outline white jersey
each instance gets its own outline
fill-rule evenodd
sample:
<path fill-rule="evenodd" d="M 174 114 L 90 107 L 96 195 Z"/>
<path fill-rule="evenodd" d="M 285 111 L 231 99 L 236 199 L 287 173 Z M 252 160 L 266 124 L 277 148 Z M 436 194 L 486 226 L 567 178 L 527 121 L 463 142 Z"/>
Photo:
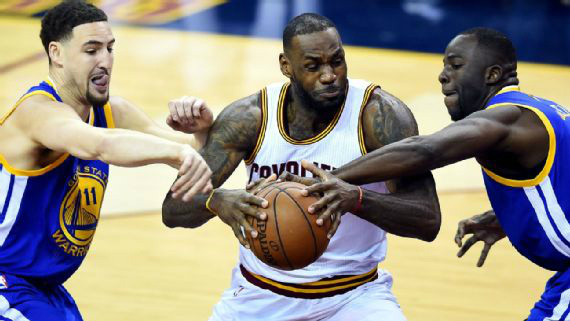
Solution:
<path fill-rule="evenodd" d="M 271 84 L 261 91 L 261 96 L 263 121 L 256 146 L 251 156 L 245 162 L 250 181 L 269 176 L 274 173 L 278 175 L 284 170 L 300 176 L 313 175 L 301 167 L 301 160 L 305 159 L 313 162 L 325 170 L 337 168 L 365 154 L 362 127 L 360 122 L 362 111 L 374 89 L 378 86 L 362 80 L 349 79 L 349 87 L 345 103 L 333 120 L 321 133 L 307 140 L 298 141 L 287 135 L 284 124 L 284 103 L 289 83 Z M 346 213 L 323 255 L 317 261 L 302 269 L 285 271 L 273 268 L 260 261 L 250 250 L 240 246 L 240 263 L 250 272 L 279 282 L 292 283 L 305 283 L 340 275 L 353 275 L 366 273 L 372 270 L 385 258 L 387 245 L 386 232 L 375 225 L 350 213 Z M 385 184 L 381 182 L 362 186 L 367 189 L 382 193 L 388 193 Z"/>

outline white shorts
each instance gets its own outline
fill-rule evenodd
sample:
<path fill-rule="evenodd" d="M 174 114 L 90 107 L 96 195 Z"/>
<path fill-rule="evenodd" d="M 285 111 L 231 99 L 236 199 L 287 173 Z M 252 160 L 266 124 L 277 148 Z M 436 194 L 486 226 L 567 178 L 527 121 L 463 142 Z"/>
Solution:
<path fill-rule="evenodd" d="M 239 268 L 233 268 L 231 287 L 223 293 L 221 300 L 215 306 L 209 321 L 229 321 L 233 320 L 246 321 L 252 320 L 269 321 L 311 321 L 316 320 L 339 321 L 351 321 L 355 320 L 366 321 L 402 321 L 406 320 L 395 297 L 391 292 L 392 276 L 386 271 L 378 270 L 378 279 L 362 285 L 346 293 L 319 299 L 302 299 L 283 296 L 258 287 L 248 282 L 242 275 Z"/>

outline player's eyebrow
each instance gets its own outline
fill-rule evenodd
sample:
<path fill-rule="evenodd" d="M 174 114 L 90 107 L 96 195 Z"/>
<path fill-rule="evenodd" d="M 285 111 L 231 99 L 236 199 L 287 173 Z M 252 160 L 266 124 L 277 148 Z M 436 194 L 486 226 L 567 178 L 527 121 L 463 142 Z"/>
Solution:
<path fill-rule="evenodd" d="M 463 57 L 457 54 L 451 53 L 449 54 L 444 56 L 442 60 L 444 63 L 446 60 L 457 59 L 462 59 Z"/>
<path fill-rule="evenodd" d="M 317 53 L 313 53 L 307 52 L 309 53 L 305 53 L 303 58 L 306 59 L 320 60 L 321 58 L 321 54 Z M 341 49 L 340 47 L 335 50 L 335 52 L 330 56 L 335 57 L 343 53 L 342 48 Z"/>
<path fill-rule="evenodd" d="M 95 40 L 90 40 L 86 42 L 81 46 L 95 45 L 99 45 L 100 46 L 104 44 L 103 42 Z M 113 39 L 107 43 L 110 45 L 115 43 L 115 39 Z"/>

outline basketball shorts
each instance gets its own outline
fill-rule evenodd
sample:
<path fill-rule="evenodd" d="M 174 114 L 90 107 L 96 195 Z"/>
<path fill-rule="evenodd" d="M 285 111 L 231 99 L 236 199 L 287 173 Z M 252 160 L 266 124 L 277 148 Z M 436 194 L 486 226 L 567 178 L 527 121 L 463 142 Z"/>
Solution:
<path fill-rule="evenodd" d="M 378 278 L 362 285 L 345 293 L 318 299 L 306 299 L 284 296 L 256 286 L 245 279 L 239 268 L 234 268 L 230 288 L 223 293 L 220 301 L 215 307 L 209 321 L 227 321 L 234 320 L 245 321 L 256 320 L 265 321 L 269 320 L 276 321 L 299 321 L 304 320 L 349 321 L 357 320 L 364 321 L 402 321 L 406 320 L 395 297 L 391 292 L 392 278 L 389 272 L 378 270 Z"/>
<path fill-rule="evenodd" d="M 0 274 L 0 320 L 23 321 L 83 321 L 80 313 L 73 299 L 62 285 L 48 286 L 33 284 L 25 279 L 13 275 L 5 274 Z"/>
<path fill-rule="evenodd" d="M 551 278 L 547 282 L 545 290 L 540 299 L 535 305 L 531 311 L 528 321 L 539 321 L 570 320 L 569 312 L 570 314 L 570 269 L 558 272 Z"/>

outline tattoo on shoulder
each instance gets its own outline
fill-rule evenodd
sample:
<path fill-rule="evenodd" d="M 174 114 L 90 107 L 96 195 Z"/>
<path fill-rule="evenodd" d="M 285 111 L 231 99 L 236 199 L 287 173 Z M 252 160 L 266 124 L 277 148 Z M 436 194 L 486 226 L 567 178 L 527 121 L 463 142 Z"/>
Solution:
<path fill-rule="evenodd" d="M 261 125 L 261 111 L 259 101 L 260 100 L 259 93 L 257 93 L 232 103 L 223 110 L 216 119 L 210 131 L 209 136 L 205 145 L 200 152 L 210 167 L 213 173 L 212 177 L 212 181 L 215 187 L 220 186 L 231 174 L 239 164 L 244 157 L 255 147 L 258 131 Z"/>
<path fill-rule="evenodd" d="M 389 93 L 379 88 L 374 90 L 365 108 L 362 121 L 366 147 L 368 151 L 374 150 L 386 145 L 403 139 L 412 136 L 418 135 L 418 131 L 417 124 L 412 113 L 404 103 L 396 97 Z"/>

